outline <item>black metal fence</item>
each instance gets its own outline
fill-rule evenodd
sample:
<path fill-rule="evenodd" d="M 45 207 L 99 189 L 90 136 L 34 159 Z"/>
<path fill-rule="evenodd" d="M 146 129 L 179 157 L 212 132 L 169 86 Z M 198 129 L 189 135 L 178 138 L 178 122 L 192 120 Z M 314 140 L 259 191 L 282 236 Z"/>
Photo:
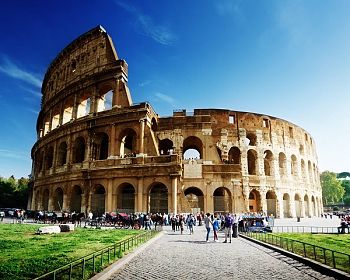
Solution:
<path fill-rule="evenodd" d="M 274 227 L 270 227 L 273 233 L 317 233 L 326 234 L 337 233 L 341 233 L 341 227 L 325 227 L 305 226 L 272 226 Z M 349 227 L 344 230 L 345 233 L 349 233 Z"/>
<path fill-rule="evenodd" d="M 109 264 L 117 259 L 122 257 L 124 253 L 128 252 L 129 250 L 138 245 L 147 241 L 159 232 L 153 231 L 147 231 L 143 233 L 135 236 L 133 236 L 112 245 L 90 254 L 83 257 L 34 279 L 35 280 L 43 279 L 47 280 L 49 279 L 56 280 L 87 279 L 91 278 L 93 274 L 101 271 Z"/>
<path fill-rule="evenodd" d="M 239 233 L 258 240 L 281 248 L 288 251 L 302 256 L 322 263 L 329 266 L 348 272 L 350 272 L 350 254 L 348 254 L 332 250 L 328 248 L 307 243 L 289 238 L 282 237 L 275 234 L 269 233 L 265 233 L 253 231 L 248 231 Z"/>

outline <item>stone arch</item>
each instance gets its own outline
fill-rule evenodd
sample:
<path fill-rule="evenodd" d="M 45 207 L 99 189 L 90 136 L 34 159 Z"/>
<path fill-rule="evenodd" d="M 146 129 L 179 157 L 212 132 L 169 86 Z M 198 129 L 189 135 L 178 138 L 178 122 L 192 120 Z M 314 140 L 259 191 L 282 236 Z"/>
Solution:
<path fill-rule="evenodd" d="M 149 212 L 154 213 L 168 213 L 168 190 L 167 186 L 162 183 L 158 182 L 154 182 L 150 187 L 149 194 Z"/>
<path fill-rule="evenodd" d="M 195 136 L 188 136 L 183 142 L 183 146 L 182 151 L 183 149 L 183 155 L 184 159 L 194 158 L 199 157 L 200 160 L 203 156 L 203 144 L 200 138 L 199 138 Z"/>
<path fill-rule="evenodd" d="M 73 116 L 74 99 L 72 98 L 67 98 L 69 99 L 65 100 L 64 105 L 62 121 L 62 124 L 65 124 L 72 120 Z"/>
<path fill-rule="evenodd" d="M 101 133 L 97 133 L 94 138 L 94 141 L 92 147 L 92 159 L 95 160 L 104 160 L 108 158 L 109 141 L 109 137 L 106 133 L 102 132 Z"/>
<path fill-rule="evenodd" d="M 303 179 L 306 179 L 306 168 L 305 163 L 303 159 L 301 159 L 301 172 Z"/>
<path fill-rule="evenodd" d="M 132 184 L 128 183 L 125 182 L 118 186 L 117 203 L 117 207 L 116 207 L 118 212 L 122 212 L 131 213 L 135 211 L 135 188 Z"/>
<path fill-rule="evenodd" d="M 60 115 L 60 110 L 56 108 L 57 109 L 53 109 L 52 113 L 51 124 L 51 130 L 52 130 L 56 129 L 59 125 Z"/>
<path fill-rule="evenodd" d="M 311 215 L 313 216 L 317 216 L 316 207 L 315 198 L 313 195 L 311 198 L 311 213 L 312 211 Z"/>
<path fill-rule="evenodd" d="M 257 175 L 257 152 L 255 150 L 251 149 L 249 149 L 247 153 L 248 167 L 248 174 L 251 175 Z"/>
<path fill-rule="evenodd" d="M 58 156 L 57 160 L 57 164 L 58 166 L 62 166 L 67 163 L 67 143 L 64 141 L 60 143 L 58 148 L 58 152 L 57 156 Z"/>
<path fill-rule="evenodd" d="M 287 171 L 286 166 L 287 166 L 286 159 L 287 161 L 285 154 L 282 152 L 280 152 L 279 155 L 279 171 L 281 176 L 286 175 L 287 175 Z"/>
<path fill-rule="evenodd" d="M 304 146 L 301 144 L 300 143 L 299 150 L 300 155 L 304 155 Z"/>
<path fill-rule="evenodd" d="M 312 169 L 311 161 L 309 159 L 308 164 L 308 175 L 310 183 L 312 183 L 313 182 Z"/>
<path fill-rule="evenodd" d="M 225 187 L 218 187 L 220 188 L 216 188 L 213 194 L 214 204 L 214 212 L 232 212 L 232 196 L 230 191 Z"/>
<path fill-rule="evenodd" d="M 90 113 L 91 109 L 91 100 L 90 93 L 84 93 L 82 94 L 81 94 L 78 100 L 77 113 L 77 118 L 81 118 L 88 115 Z"/>
<path fill-rule="evenodd" d="M 246 138 L 245 140 L 247 145 L 252 146 L 256 146 L 257 140 L 256 134 L 252 132 L 250 132 L 246 134 Z"/>
<path fill-rule="evenodd" d="M 290 218 L 291 216 L 290 201 L 290 197 L 288 193 L 284 193 L 283 196 L 283 214 L 285 218 Z"/>
<path fill-rule="evenodd" d="M 297 158 L 294 154 L 292 155 L 291 156 L 291 174 L 295 176 L 299 175 L 298 174 L 298 167 L 297 162 Z"/>
<path fill-rule="evenodd" d="M 198 188 L 193 186 L 188 188 L 184 191 L 184 195 L 185 195 L 188 207 L 187 212 L 192 212 L 190 211 L 194 208 L 200 209 L 200 211 L 204 211 L 204 195 L 202 191 Z"/>
<path fill-rule="evenodd" d="M 80 163 L 84 161 L 85 159 L 85 150 L 86 146 L 84 137 L 80 136 L 75 139 L 73 149 L 73 163 Z"/>
<path fill-rule="evenodd" d="M 231 147 L 229 151 L 228 158 L 230 164 L 240 164 L 241 162 L 241 152 L 239 148 L 234 146 L 235 147 Z"/>
<path fill-rule="evenodd" d="M 173 143 L 170 139 L 166 138 L 167 139 L 160 140 L 159 143 L 159 149 L 160 155 L 169 155 L 173 153 Z"/>
<path fill-rule="evenodd" d="M 301 217 L 303 216 L 302 209 L 302 202 L 301 197 L 297 192 L 294 197 L 295 211 L 296 217 Z"/>
<path fill-rule="evenodd" d="M 49 191 L 50 190 L 46 189 L 43 191 L 42 202 L 42 208 L 44 211 L 48 211 L 49 205 Z"/>
<path fill-rule="evenodd" d="M 269 150 L 265 150 L 264 153 L 264 172 L 265 176 L 272 176 L 273 174 L 273 155 L 271 151 Z"/>
<path fill-rule="evenodd" d="M 136 153 L 137 136 L 136 132 L 132 129 L 131 128 L 127 128 L 122 131 L 119 138 L 120 140 L 120 156 L 123 157 L 127 157 L 134 156 Z"/>
<path fill-rule="evenodd" d="M 95 217 L 98 217 L 105 213 L 105 197 L 106 191 L 104 186 L 100 184 L 98 184 L 94 186 L 94 187 L 91 194 L 91 210 Z"/>
<path fill-rule="evenodd" d="M 83 192 L 80 186 L 78 185 L 74 185 L 71 192 L 70 205 L 70 210 L 71 212 L 76 211 L 74 212 L 79 213 L 81 212 L 82 196 Z"/>
<path fill-rule="evenodd" d="M 62 211 L 63 203 L 63 193 L 64 195 L 62 188 L 58 187 L 55 191 L 54 193 L 53 200 L 53 210 L 56 211 Z"/>
<path fill-rule="evenodd" d="M 252 212 L 259 212 L 261 209 L 261 196 L 259 191 L 255 189 L 254 189 L 250 191 L 249 196 L 249 211 Z"/>
<path fill-rule="evenodd" d="M 275 218 L 277 215 L 277 197 L 275 192 L 271 190 L 266 193 L 267 211 L 267 215 L 269 216 L 273 215 Z"/>
<path fill-rule="evenodd" d="M 113 97 L 113 91 L 111 87 L 110 86 L 102 88 L 99 92 L 99 95 L 97 99 L 97 112 L 101 112 L 103 111 L 112 109 Z"/>
<path fill-rule="evenodd" d="M 311 216 L 310 213 L 310 207 L 308 195 L 305 195 L 304 198 L 304 205 L 305 213 L 305 217 L 309 217 Z"/>
<path fill-rule="evenodd" d="M 45 157 L 45 169 L 48 170 L 53 167 L 54 148 L 51 146 L 46 150 Z"/>
<path fill-rule="evenodd" d="M 43 167 L 44 163 L 43 165 L 44 159 L 44 152 L 42 150 L 38 150 L 37 152 L 36 150 L 35 157 L 35 171 L 36 175 L 37 173 L 42 171 Z"/>

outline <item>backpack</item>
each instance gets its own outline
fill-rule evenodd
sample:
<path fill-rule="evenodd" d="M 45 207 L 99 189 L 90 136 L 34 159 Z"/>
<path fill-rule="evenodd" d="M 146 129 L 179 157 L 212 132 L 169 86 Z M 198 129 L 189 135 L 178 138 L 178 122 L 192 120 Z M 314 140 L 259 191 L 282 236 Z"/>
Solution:
<path fill-rule="evenodd" d="M 233 222 L 233 220 L 231 216 L 227 216 L 226 218 L 225 216 L 225 227 L 231 227 Z"/>

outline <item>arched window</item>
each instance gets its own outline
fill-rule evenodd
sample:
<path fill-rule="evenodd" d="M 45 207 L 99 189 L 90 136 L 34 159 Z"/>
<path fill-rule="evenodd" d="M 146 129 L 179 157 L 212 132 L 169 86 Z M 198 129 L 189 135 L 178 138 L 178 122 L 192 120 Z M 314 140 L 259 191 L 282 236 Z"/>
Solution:
<path fill-rule="evenodd" d="M 94 187 L 93 192 L 91 196 L 91 210 L 96 218 L 97 217 L 103 216 L 101 215 L 105 213 L 105 187 L 99 184 Z"/>
<path fill-rule="evenodd" d="M 62 210 L 63 202 L 63 190 L 61 188 L 57 188 L 55 191 L 54 196 L 54 201 L 53 205 L 54 211 L 62 211 L 63 209 Z"/>
<path fill-rule="evenodd" d="M 73 157 L 73 163 L 80 163 L 84 161 L 85 159 L 85 140 L 83 137 L 79 137 L 75 140 L 74 144 Z"/>
<path fill-rule="evenodd" d="M 45 156 L 46 160 L 45 161 L 46 165 L 45 163 L 45 167 L 48 171 L 48 169 L 52 168 L 53 164 L 53 157 L 54 151 L 52 146 L 50 146 L 47 150 Z"/>
<path fill-rule="evenodd" d="M 203 154 L 203 146 L 202 142 L 199 138 L 194 136 L 189 136 L 191 137 L 186 138 L 183 143 L 183 153 L 184 159 L 188 159 L 193 158 L 201 159 Z"/>
<path fill-rule="evenodd" d="M 88 94 L 86 94 L 82 96 L 79 103 L 78 102 L 77 114 L 77 118 L 80 118 L 86 116 L 90 113 L 91 101 L 91 99 Z"/>
<path fill-rule="evenodd" d="M 67 146 L 66 142 L 61 142 L 58 149 L 58 157 L 57 164 L 58 166 L 62 166 L 62 165 L 66 164 L 67 158 Z"/>
<path fill-rule="evenodd" d="M 109 138 L 107 134 L 105 133 L 98 133 L 94 138 L 92 155 L 92 159 L 95 160 L 103 160 L 108 158 L 108 152 Z"/>
<path fill-rule="evenodd" d="M 214 202 L 214 212 L 219 212 L 223 213 L 228 212 L 232 212 L 232 202 L 231 193 L 227 188 L 223 187 L 216 188 L 213 194 Z"/>
<path fill-rule="evenodd" d="M 120 185 L 118 189 L 118 193 L 117 210 L 119 212 L 125 212 L 130 213 L 135 211 L 135 189 L 132 185 L 128 183 L 123 183 L 125 184 Z"/>
<path fill-rule="evenodd" d="M 228 160 L 229 158 L 229 163 L 234 164 L 240 164 L 241 160 L 241 153 L 238 147 L 231 147 L 229 151 Z"/>
<path fill-rule="evenodd" d="M 250 146 L 256 146 L 256 143 L 257 139 L 255 134 L 250 132 L 251 133 L 247 133 L 246 138 L 246 144 Z"/>
<path fill-rule="evenodd" d="M 291 174 L 295 176 L 299 173 L 298 172 L 297 159 L 295 155 L 292 155 L 291 158 Z"/>
<path fill-rule="evenodd" d="M 65 102 L 64 107 L 63 115 L 62 124 L 68 123 L 73 117 L 73 103 L 74 103 L 73 99 L 69 99 Z"/>
<path fill-rule="evenodd" d="M 280 175 L 287 175 L 286 166 L 286 158 L 285 154 L 281 152 L 280 154 L 279 152 L 279 169 Z"/>
<path fill-rule="evenodd" d="M 273 155 L 271 151 L 270 150 L 266 150 L 264 153 L 264 168 L 265 176 L 269 176 L 273 175 Z"/>
<path fill-rule="evenodd" d="M 257 158 L 257 154 L 255 150 L 250 149 L 247 154 L 248 162 L 248 174 L 251 175 L 257 175 L 257 163 L 256 165 Z"/>
<path fill-rule="evenodd" d="M 150 197 L 149 199 L 150 203 L 149 208 L 151 213 L 168 213 L 168 190 L 166 186 L 164 184 L 160 183 L 156 183 L 151 187 L 150 192 Z"/>
<path fill-rule="evenodd" d="M 98 99 L 97 104 L 97 112 L 99 112 L 112 109 L 113 92 L 112 90 L 108 90 L 108 91 L 101 95 L 100 96 Z"/>
<path fill-rule="evenodd" d="M 121 140 L 120 151 L 120 156 L 123 157 L 130 157 L 135 155 L 136 153 L 136 132 L 132 129 L 126 129 L 121 133 L 120 142 Z"/>
<path fill-rule="evenodd" d="M 164 139 L 160 141 L 159 142 L 159 151 L 161 155 L 168 155 L 173 153 L 173 142 L 169 139 Z"/>

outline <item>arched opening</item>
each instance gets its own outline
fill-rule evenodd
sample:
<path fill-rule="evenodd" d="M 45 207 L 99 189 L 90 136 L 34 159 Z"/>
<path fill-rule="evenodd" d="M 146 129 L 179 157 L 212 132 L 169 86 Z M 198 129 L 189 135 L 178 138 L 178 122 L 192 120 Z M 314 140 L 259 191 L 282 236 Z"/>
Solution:
<path fill-rule="evenodd" d="M 255 150 L 250 149 L 247 154 L 248 162 L 248 174 L 251 175 L 257 175 L 257 162 L 256 164 L 257 158 L 257 154 Z"/>
<path fill-rule="evenodd" d="M 281 152 L 280 154 L 279 152 L 279 171 L 281 176 L 286 175 L 287 175 L 286 164 L 286 158 L 285 154 Z"/>
<path fill-rule="evenodd" d="M 72 120 L 73 114 L 73 108 L 74 100 L 72 99 L 68 100 L 67 100 L 64 105 L 63 115 L 62 124 L 66 124 L 67 123 L 71 120 Z"/>
<path fill-rule="evenodd" d="M 43 135 L 46 135 L 50 130 L 50 121 L 49 117 L 46 117 L 44 122 L 44 126 L 43 128 L 44 132 Z"/>
<path fill-rule="evenodd" d="M 84 161 L 85 159 L 85 140 L 83 137 L 79 137 L 75 140 L 74 144 L 73 157 L 73 163 L 80 163 Z"/>
<path fill-rule="evenodd" d="M 311 198 L 311 207 L 312 211 L 311 215 L 313 216 L 317 216 L 316 207 L 315 199 L 313 195 Z"/>
<path fill-rule="evenodd" d="M 151 127 L 152 131 L 155 131 L 153 132 L 157 131 L 158 126 L 157 122 L 155 118 L 152 118 L 151 123 Z"/>
<path fill-rule="evenodd" d="M 34 208 L 33 210 L 39 210 L 40 197 L 38 196 L 40 196 L 40 192 L 38 191 L 35 192 Z"/>
<path fill-rule="evenodd" d="M 249 194 L 249 211 L 252 212 L 258 212 L 262 210 L 261 207 L 261 198 L 260 194 L 257 190 L 253 189 Z"/>
<path fill-rule="evenodd" d="M 203 192 L 198 188 L 194 187 L 190 187 L 186 189 L 184 193 L 186 198 L 187 203 L 187 207 L 186 212 L 194 212 L 194 208 L 195 209 L 200 211 L 195 211 L 195 212 L 199 212 L 204 211 L 204 197 Z"/>
<path fill-rule="evenodd" d="M 135 130 L 130 129 L 125 129 L 121 135 L 120 156 L 123 157 L 132 157 L 136 155 L 136 139 L 137 139 Z"/>
<path fill-rule="evenodd" d="M 169 139 L 164 139 L 159 141 L 159 149 L 160 155 L 169 155 L 173 153 L 173 142 Z"/>
<path fill-rule="evenodd" d="M 168 190 L 166 186 L 164 184 L 160 183 L 156 183 L 151 187 L 149 195 L 149 209 L 151 213 L 168 213 Z"/>
<path fill-rule="evenodd" d="M 297 159 L 295 155 L 292 155 L 291 158 L 291 174 L 295 176 L 299 175 L 298 174 L 298 172 Z"/>
<path fill-rule="evenodd" d="M 229 151 L 228 158 L 230 164 L 240 164 L 241 160 L 241 152 L 239 148 L 237 147 L 231 147 Z"/>
<path fill-rule="evenodd" d="M 57 165 L 60 166 L 64 166 L 62 165 L 66 164 L 67 158 L 67 143 L 65 142 L 61 142 L 58 148 L 58 154 Z"/>
<path fill-rule="evenodd" d="M 49 201 L 49 190 L 47 189 L 45 189 L 43 193 L 42 202 L 42 207 L 44 211 L 48 211 Z"/>
<path fill-rule="evenodd" d="M 43 165 L 43 151 L 40 150 L 35 153 L 35 171 L 36 175 L 37 173 L 42 171 Z"/>
<path fill-rule="evenodd" d="M 296 217 L 301 217 L 302 213 L 302 203 L 301 198 L 299 194 L 295 194 L 294 201 L 295 199 L 295 209 Z"/>
<path fill-rule="evenodd" d="M 105 190 L 104 186 L 100 185 L 96 185 L 91 196 L 91 210 L 95 217 L 99 217 L 103 214 L 105 213 Z"/>
<path fill-rule="evenodd" d="M 118 187 L 117 206 L 117 212 L 133 213 L 135 210 L 135 189 L 132 184 L 127 183 L 123 183 Z"/>
<path fill-rule="evenodd" d="M 45 169 L 47 170 L 51 168 L 52 168 L 53 164 L 53 157 L 54 151 L 52 146 L 50 146 L 46 151 L 45 158 L 46 156 L 45 165 Z"/>
<path fill-rule="evenodd" d="M 63 201 L 63 190 L 60 188 L 58 188 L 55 190 L 54 197 L 53 210 L 56 211 L 62 211 Z"/>
<path fill-rule="evenodd" d="M 74 185 L 71 195 L 70 211 L 75 211 L 76 213 L 80 213 L 81 211 L 81 205 L 82 195 L 82 191 L 81 187 L 76 185 L 75 187 Z"/>
<path fill-rule="evenodd" d="M 86 94 L 81 97 L 77 107 L 77 118 L 80 118 L 86 116 L 90 113 L 91 105 L 91 99 L 88 94 Z"/>
<path fill-rule="evenodd" d="M 309 200 L 307 195 L 305 195 L 304 198 L 304 205 L 305 213 L 305 217 L 310 217 L 310 211 L 309 204 Z"/>
<path fill-rule="evenodd" d="M 308 161 L 308 169 L 309 181 L 312 182 L 313 182 L 313 181 L 312 166 L 310 161 Z"/>
<path fill-rule="evenodd" d="M 276 212 L 277 206 L 277 198 L 275 192 L 271 191 L 269 191 L 266 193 L 267 209 L 267 215 L 269 216 L 273 215 L 275 218 L 277 215 L 277 210 Z"/>
<path fill-rule="evenodd" d="M 99 112 L 112 109 L 113 91 L 114 90 L 109 90 L 103 94 L 100 95 L 97 101 L 97 112 Z"/>
<path fill-rule="evenodd" d="M 60 114 L 58 110 L 56 110 L 52 112 L 51 126 L 51 130 L 52 130 L 58 127 L 59 125 Z"/>
<path fill-rule="evenodd" d="M 290 198 L 289 194 L 285 193 L 283 196 L 283 213 L 285 218 L 287 218 L 291 217 L 290 212 Z"/>
<path fill-rule="evenodd" d="M 306 166 L 305 168 L 305 163 L 303 159 L 301 159 L 301 172 L 303 179 L 306 179 L 306 168 L 305 170 Z"/>
<path fill-rule="evenodd" d="M 194 136 L 189 136 L 191 137 L 186 138 L 183 143 L 183 156 L 185 160 L 193 158 L 194 159 L 201 159 L 203 154 L 203 146 L 202 142 L 199 138 Z"/>
<path fill-rule="evenodd" d="M 214 204 L 214 212 L 223 212 L 221 213 L 228 212 L 232 212 L 232 200 L 230 191 L 226 188 L 224 187 L 220 187 L 216 189 L 213 194 Z"/>
<path fill-rule="evenodd" d="M 304 146 L 301 144 L 300 143 L 299 150 L 300 155 L 304 155 Z"/>
<path fill-rule="evenodd" d="M 271 151 L 270 150 L 266 150 L 264 153 L 264 170 L 265 176 L 272 176 L 273 174 L 273 155 Z"/>
<path fill-rule="evenodd" d="M 104 160 L 108 158 L 108 152 L 109 138 L 107 134 L 105 133 L 99 133 L 95 135 L 94 141 L 92 147 L 92 159 L 95 160 Z"/>
<path fill-rule="evenodd" d="M 257 139 L 255 133 L 250 133 L 252 132 L 248 133 L 247 132 L 246 139 L 246 144 L 250 146 L 256 146 L 256 143 Z"/>

